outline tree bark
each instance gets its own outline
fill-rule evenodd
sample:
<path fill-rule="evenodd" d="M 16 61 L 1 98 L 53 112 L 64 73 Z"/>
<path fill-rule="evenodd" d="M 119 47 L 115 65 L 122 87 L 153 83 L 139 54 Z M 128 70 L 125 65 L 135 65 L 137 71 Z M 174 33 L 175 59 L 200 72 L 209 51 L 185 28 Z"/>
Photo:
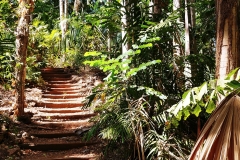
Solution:
<path fill-rule="evenodd" d="M 195 30 L 196 22 L 195 9 L 193 5 L 195 2 L 195 0 L 190 0 L 190 11 L 191 23 L 191 27 L 193 31 Z M 197 54 L 197 46 L 194 32 L 191 37 L 191 46 L 192 54 Z"/>
<path fill-rule="evenodd" d="M 129 46 L 127 38 L 127 32 L 126 28 L 128 24 L 126 23 L 128 23 L 127 20 L 126 9 L 128 2 L 128 0 L 121 0 L 122 7 L 121 8 L 121 14 L 122 12 L 121 20 L 122 26 L 121 30 L 123 43 L 122 41 L 122 53 L 126 53 L 129 49 Z"/>
<path fill-rule="evenodd" d="M 180 44 L 180 34 L 179 36 L 177 31 L 176 32 L 175 36 L 174 34 L 173 42 L 174 50 L 173 48 L 173 53 L 175 56 L 179 56 L 181 55 Z M 177 11 L 179 15 L 180 13 L 179 14 L 180 4 L 180 0 L 173 0 L 173 11 Z M 177 20 L 177 23 L 180 23 L 180 16 Z M 177 28 L 175 29 L 177 30 Z"/>
<path fill-rule="evenodd" d="M 189 56 L 190 54 L 190 38 L 189 23 L 188 8 L 188 0 L 185 0 L 185 56 Z M 186 61 L 184 71 L 185 78 L 186 82 L 185 83 L 186 88 L 191 87 L 191 84 L 189 80 L 190 80 L 192 76 L 191 69 L 191 65 L 190 63 Z"/>
<path fill-rule="evenodd" d="M 231 0 L 216 0 L 217 25 L 216 46 L 216 75 L 215 75 L 217 79 L 224 79 L 229 72 L 230 71 L 235 68 L 240 66 L 240 55 L 239 57 L 240 52 L 239 29 L 239 9 L 240 9 L 239 5 L 239 1 Z"/>
<path fill-rule="evenodd" d="M 19 20 L 18 25 L 16 29 L 15 35 L 16 35 L 16 56 L 15 77 L 15 102 L 13 107 L 14 113 L 15 116 L 20 117 L 24 115 L 25 99 L 25 89 L 26 69 L 26 65 L 27 51 L 29 32 L 29 28 L 30 16 L 33 10 L 34 5 L 34 1 L 32 0 L 22 0 L 20 1 L 19 2 Z"/>

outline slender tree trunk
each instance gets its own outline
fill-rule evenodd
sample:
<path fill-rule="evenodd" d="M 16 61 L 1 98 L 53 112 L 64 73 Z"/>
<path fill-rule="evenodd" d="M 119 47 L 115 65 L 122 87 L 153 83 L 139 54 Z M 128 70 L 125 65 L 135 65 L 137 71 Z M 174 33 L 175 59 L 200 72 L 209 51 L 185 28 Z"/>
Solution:
<path fill-rule="evenodd" d="M 190 37 L 189 26 L 188 5 L 188 0 L 185 0 L 185 56 L 189 56 L 190 54 Z M 186 81 L 185 85 L 187 86 L 185 87 L 191 87 L 191 84 L 189 80 L 191 79 L 191 67 L 190 63 L 186 61 L 184 72 L 185 77 Z"/>
<path fill-rule="evenodd" d="M 240 11 L 239 1 L 231 0 L 216 0 L 217 25 L 216 52 L 216 78 L 219 79 L 224 79 L 225 77 L 229 72 L 231 70 L 235 68 L 240 66 L 240 53 L 239 26 L 239 9 Z"/>
<path fill-rule="evenodd" d="M 192 30 L 194 30 L 196 25 L 196 20 L 195 16 L 196 18 L 195 13 L 196 15 L 195 10 L 195 9 L 193 5 L 195 2 L 195 0 L 190 0 L 190 6 L 191 4 L 190 9 L 191 22 L 191 26 Z M 192 34 L 191 41 L 191 47 L 192 45 L 191 49 L 193 54 L 197 54 L 197 47 L 196 43 L 195 34 Z"/>
<path fill-rule="evenodd" d="M 111 37 L 111 33 L 110 29 L 108 29 L 107 38 L 107 48 L 108 52 L 111 52 L 111 40 L 112 42 Z M 108 6 L 111 2 L 111 0 L 107 0 L 107 4 Z"/>
<path fill-rule="evenodd" d="M 65 35 L 64 28 L 64 21 L 63 23 L 64 17 L 64 2 L 63 4 L 64 0 L 59 0 L 59 4 L 60 18 L 60 25 L 62 33 L 62 39 L 63 39 Z"/>
<path fill-rule="evenodd" d="M 16 36 L 16 56 L 15 77 L 15 101 L 13 109 L 14 111 L 14 115 L 18 117 L 20 117 L 24 115 L 25 100 L 25 89 L 26 69 L 26 65 L 27 51 L 29 32 L 29 28 L 30 16 L 33 10 L 34 5 L 34 1 L 32 0 L 21 0 L 19 3 L 19 19 L 15 34 Z"/>
<path fill-rule="evenodd" d="M 121 8 L 122 18 L 121 16 L 122 29 L 121 34 L 122 32 L 122 41 L 123 39 L 122 46 L 122 53 L 124 53 L 128 51 L 129 49 L 129 47 L 127 37 L 127 30 L 126 32 L 127 22 L 126 7 L 128 2 L 126 1 L 128 0 L 121 0 L 122 7 Z"/>
<path fill-rule="evenodd" d="M 79 14 L 79 10 L 80 10 L 82 4 L 80 0 L 75 0 L 74 3 L 73 11 L 74 11 L 77 16 Z"/>
<path fill-rule="evenodd" d="M 185 56 L 191 55 L 190 54 L 190 38 L 189 29 L 189 25 L 188 10 L 188 2 L 189 1 L 185 0 Z"/>
<path fill-rule="evenodd" d="M 180 56 L 181 55 L 180 46 L 180 36 L 179 34 L 178 36 L 177 27 L 175 33 L 176 31 L 176 33 L 173 39 L 173 45 L 174 49 L 173 54 L 177 56 Z M 179 10 L 180 8 L 180 0 L 173 0 L 173 11 L 177 11 L 180 16 Z M 180 17 L 177 19 L 177 23 L 180 23 Z"/>
<path fill-rule="evenodd" d="M 61 49 L 62 55 L 61 62 L 64 63 L 66 58 L 65 51 L 67 43 L 66 45 L 66 40 L 67 24 L 68 8 L 68 0 L 59 0 L 59 4 L 60 16 L 60 26 L 62 34 L 61 43 Z"/>

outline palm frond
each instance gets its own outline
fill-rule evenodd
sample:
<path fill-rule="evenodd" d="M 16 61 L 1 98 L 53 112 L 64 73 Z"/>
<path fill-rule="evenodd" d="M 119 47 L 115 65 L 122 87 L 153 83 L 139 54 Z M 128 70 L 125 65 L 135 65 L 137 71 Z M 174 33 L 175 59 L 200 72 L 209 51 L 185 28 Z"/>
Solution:
<path fill-rule="evenodd" d="M 189 160 L 215 159 L 225 159 L 238 160 L 240 157 L 240 137 L 239 139 L 240 131 L 240 118 L 239 114 L 240 110 L 240 99 L 239 95 L 240 89 L 237 90 L 228 95 L 219 105 L 209 118 L 204 127 L 190 155 Z"/>

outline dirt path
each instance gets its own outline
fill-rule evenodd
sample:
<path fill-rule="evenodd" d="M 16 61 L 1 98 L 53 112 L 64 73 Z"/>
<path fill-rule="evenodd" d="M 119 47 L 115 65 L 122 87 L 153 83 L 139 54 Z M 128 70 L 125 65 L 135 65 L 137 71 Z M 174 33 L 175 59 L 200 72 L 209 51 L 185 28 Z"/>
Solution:
<path fill-rule="evenodd" d="M 86 160 L 99 159 L 102 154 L 104 144 L 100 139 L 94 138 L 89 141 L 84 141 L 83 139 L 84 131 L 89 130 L 92 125 L 89 121 L 90 118 L 96 115 L 94 112 L 83 108 L 85 97 L 89 95 L 94 84 L 97 80 L 96 76 L 87 74 L 83 74 L 80 76 L 74 76 L 70 70 L 66 70 L 62 68 L 46 68 L 41 71 L 42 76 L 46 83 L 46 90 L 32 89 L 28 89 L 27 96 L 28 106 L 25 110 L 31 117 L 30 123 L 26 120 L 25 124 L 19 124 L 18 128 L 19 132 L 17 134 L 15 139 L 20 141 L 19 145 L 11 148 L 4 146 L 9 154 L 11 150 L 10 156 L 18 155 L 20 156 L 15 156 L 15 159 L 34 160 L 57 159 L 63 159 L 67 160 L 74 159 L 82 159 Z"/>

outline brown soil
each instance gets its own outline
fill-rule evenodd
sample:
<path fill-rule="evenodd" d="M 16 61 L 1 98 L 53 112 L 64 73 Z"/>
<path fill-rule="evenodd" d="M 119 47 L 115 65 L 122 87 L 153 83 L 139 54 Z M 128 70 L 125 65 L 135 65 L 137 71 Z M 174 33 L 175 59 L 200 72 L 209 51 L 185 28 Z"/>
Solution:
<path fill-rule="evenodd" d="M 45 83 L 44 87 L 31 87 L 26 88 L 26 98 L 27 106 L 25 110 L 27 116 L 19 122 L 10 118 L 12 113 L 12 105 L 14 101 L 14 95 L 13 91 L 5 91 L 1 86 L 0 91 L 0 160 L 15 160 L 19 159 L 24 160 L 66 159 L 68 160 L 75 159 L 89 160 L 98 159 L 118 159 L 122 159 L 117 153 L 109 154 L 108 158 L 103 158 L 103 151 L 106 143 L 98 137 L 94 137 L 90 140 L 86 142 L 83 138 L 84 134 L 79 135 L 74 132 L 79 128 L 87 130 L 93 125 L 89 119 L 97 114 L 88 109 L 83 109 L 84 101 L 85 97 L 89 95 L 93 87 L 101 83 L 101 78 L 96 73 L 96 71 L 81 71 L 80 74 L 74 74 L 67 70 L 60 69 L 50 70 L 42 70 L 42 76 L 46 83 Z"/>

